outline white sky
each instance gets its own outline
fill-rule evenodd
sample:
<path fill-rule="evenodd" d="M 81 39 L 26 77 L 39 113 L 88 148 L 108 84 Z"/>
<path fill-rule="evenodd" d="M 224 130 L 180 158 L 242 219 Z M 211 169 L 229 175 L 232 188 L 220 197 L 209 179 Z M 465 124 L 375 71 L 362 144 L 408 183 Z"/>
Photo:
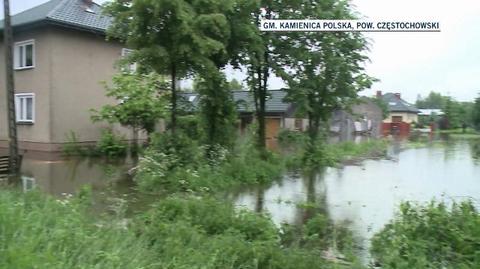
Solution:
<path fill-rule="evenodd" d="M 414 102 L 419 94 L 424 97 L 432 90 L 438 91 L 444 94 L 452 96 L 459 100 L 466 101 L 472 100 L 477 97 L 480 92 L 480 0 L 460 0 L 454 1 L 436 0 L 351 0 L 358 11 L 370 20 L 425 20 L 440 21 L 442 31 L 438 33 L 370 33 L 366 34 L 371 40 L 371 50 L 369 54 L 371 62 L 366 65 L 369 74 L 381 80 L 373 85 L 372 89 L 366 90 L 362 94 L 373 95 L 376 90 L 401 92 L 403 97 L 410 102 Z M 10 0 L 12 14 L 16 13 L 45 2 L 47 0 Z M 284 86 L 280 79 L 274 78 L 270 80 L 270 88 L 279 88 Z M 227 70 L 228 77 L 244 78 L 243 73 Z M 97 0 L 96 3 L 102 3 L 106 0 Z M 3 5 L 0 9 L 3 18 Z"/>

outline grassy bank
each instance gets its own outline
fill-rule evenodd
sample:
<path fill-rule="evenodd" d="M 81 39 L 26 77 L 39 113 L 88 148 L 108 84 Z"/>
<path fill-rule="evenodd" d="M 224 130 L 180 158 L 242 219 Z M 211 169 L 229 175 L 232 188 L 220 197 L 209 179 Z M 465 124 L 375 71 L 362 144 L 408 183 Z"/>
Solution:
<path fill-rule="evenodd" d="M 59 201 L 35 192 L 24 194 L 2 190 L 0 194 L 0 268 L 130 268 L 226 268 L 293 268 L 346 268 L 321 259 L 321 250 L 315 247 L 314 241 L 319 239 L 318 235 L 310 234 L 308 238 L 311 247 L 300 247 L 282 244 L 282 234 L 271 222 L 268 217 L 247 211 L 236 211 L 230 204 L 207 197 L 200 198 L 191 196 L 171 197 L 155 203 L 148 211 L 127 221 L 120 215 L 94 219 L 89 216 L 89 196 L 82 194 L 68 200 Z"/>
<path fill-rule="evenodd" d="M 460 128 L 456 128 L 458 129 L 442 130 L 438 130 L 438 133 L 441 134 L 447 134 L 455 138 L 472 139 L 480 138 L 480 132 L 476 131 L 475 129 L 469 128 L 466 129 L 465 132 Z"/>

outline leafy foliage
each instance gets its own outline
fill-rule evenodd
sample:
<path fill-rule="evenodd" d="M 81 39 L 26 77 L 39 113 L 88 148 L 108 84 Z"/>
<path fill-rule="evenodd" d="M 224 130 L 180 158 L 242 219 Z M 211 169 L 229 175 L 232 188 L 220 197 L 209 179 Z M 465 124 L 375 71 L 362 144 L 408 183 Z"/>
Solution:
<path fill-rule="evenodd" d="M 117 101 L 117 105 L 105 105 L 98 111 L 92 109 L 93 114 L 92 119 L 95 121 L 106 121 L 110 123 L 116 123 L 133 128 L 135 130 L 143 130 L 149 133 L 153 132 L 155 125 L 159 119 L 165 117 L 167 112 L 166 99 L 167 95 L 164 93 L 165 83 L 163 79 L 153 73 L 147 75 L 122 73 L 113 77 L 113 86 L 109 86 L 105 84 L 107 91 L 107 96 L 112 97 Z"/>
<path fill-rule="evenodd" d="M 230 148 L 232 147 L 236 136 L 236 125 L 235 125 L 237 117 L 236 108 L 229 86 L 224 74 L 215 69 L 213 69 L 203 74 L 196 84 L 196 90 L 200 95 L 200 108 L 201 124 L 205 133 L 205 143 L 211 147 L 218 145 Z"/>
<path fill-rule="evenodd" d="M 406 202 L 400 206 L 400 211 L 396 218 L 374 237 L 372 244 L 372 254 L 379 261 L 383 268 L 394 268 L 398 269 L 407 268 L 475 268 L 480 267 L 480 254 L 478 250 L 478 243 L 480 239 L 480 215 L 474 205 L 469 200 L 458 204 L 454 203 L 450 208 L 444 202 L 432 202 L 424 206 L 416 205 Z"/>
<path fill-rule="evenodd" d="M 176 128 L 177 104 L 177 91 L 176 80 L 186 77 L 197 71 L 208 72 L 204 70 L 214 66 L 218 68 L 228 61 L 227 44 L 231 35 L 229 22 L 226 13 L 235 14 L 234 1 L 217 1 L 209 0 L 197 1 L 175 0 L 148 0 L 128 1 L 118 0 L 107 4 L 106 12 L 114 18 L 112 26 L 109 30 L 109 36 L 122 40 L 136 52 L 131 57 L 145 68 L 170 77 L 171 98 L 170 103 L 171 120 L 170 126 L 173 133 Z"/>
<path fill-rule="evenodd" d="M 274 40 L 274 44 L 278 58 L 277 72 L 289 85 L 287 99 L 297 105 L 298 113 L 306 116 L 309 120 L 309 127 L 308 132 L 310 139 L 309 147 L 312 151 L 319 146 L 315 145 L 319 140 L 320 130 L 335 109 L 347 107 L 355 102 L 358 92 L 371 86 L 373 79 L 366 74 L 362 63 L 369 59 L 365 54 L 367 47 L 367 41 L 360 33 L 348 32 L 323 33 L 320 35 L 314 32 L 289 32 Z M 339 19 L 354 19 L 353 13 L 348 2 L 328 0 L 319 2 L 303 1 L 296 1 L 297 8 L 284 8 L 278 11 L 278 15 L 283 18 L 297 18 L 306 19 L 310 18 Z M 282 67 L 289 66 L 288 70 Z"/>
<path fill-rule="evenodd" d="M 282 159 L 272 154 L 266 159 L 261 158 L 258 152 L 251 144 L 239 146 L 233 152 L 220 146 L 210 147 L 199 147 L 196 143 L 182 135 L 174 137 L 164 134 L 152 140 L 152 145 L 141 159 L 137 169 L 136 180 L 143 191 L 152 192 L 175 193 L 195 192 L 200 193 L 217 191 L 241 185 L 265 183 L 271 182 L 279 177 L 285 167 Z"/>
<path fill-rule="evenodd" d="M 447 101 L 447 97 L 444 96 L 439 93 L 432 91 L 431 91 L 428 96 L 422 99 L 417 100 L 416 103 L 416 107 L 420 109 L 444 109 Z"/>
<path fill-rule="evenodd" d="M 101 137 L 97 144 L 97 149 L 100 154 L 104 156 L 111 157 L 125 156 L 128 146 L 125 137 L 117 135 L 110 129 L 103 129 Z"/>
<path fill-rule="evenodd" d="M 477 130 L 480 130 L 480 97 L 479 97 L 475 99 L 475 102 L 472 111 L 472 118 L 474 125 Z"/>

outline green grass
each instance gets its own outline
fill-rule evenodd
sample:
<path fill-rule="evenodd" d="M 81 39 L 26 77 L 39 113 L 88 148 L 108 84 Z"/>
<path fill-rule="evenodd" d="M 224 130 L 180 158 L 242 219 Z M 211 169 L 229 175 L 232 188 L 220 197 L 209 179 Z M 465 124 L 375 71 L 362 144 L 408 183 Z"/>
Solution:
<path fill-rule="evenodd" d="M 149 210 L 128 220 L 119 215 L 94 218 L 88 214 L 90 208 L 88 195 L 82 194 L 68 200 L 58 200 L 36 192 L 32 192 L 25 194 L 12 191 L 0 190 L 0 268 L 18 269 L 33 268 L 47 269 L 54 268 L 96 268 L 100 269 L 137 268 L 184 269 L 188 268 L 217 269 L 249 268 L 289 269 L 346 268 L 323 260 L 320 255 L 321 251 L 312 243 L 311 247 L 299 247 L 282 244 L 282 235 L 267 216 L 248 211 L 237 211 L 230 203 L 210 197 L 180 196 L 165 198 L 153 204 Z M 315 234 L 309 235 L 311 242 L 319 239 L 314 236 L 320 228 L 308 227 Z"/>
<path fill-rule="evenodd" d="M 0 196 L 0 268 L 18 269 L 29 268 L 97 268 L 101 269 L 112 268 L 147 268 L 147 266 L 155 263 L 155 254 L 146 248 L 147 242 L 137 237 L 131 230 L 123 229 L 117 220 L 101 221 L 93 219 L 85 213 L 87 205 L 79 198 L 59 201 L 35 192 L 25 194 L 2 190 Z"/>
<path fill-rule="evenodd" d="M 358 143 L 355 143 L 351 141 L 343 142 L 336 144 L 327 144 L 326 149 L 330 156 L 335 162 L 339 162 L 353 159 L 361 157 L 363 158 L 383 156 L 385 155 L 385 150 L 387 149 L 388 143 L 386 140 L 376 139 Z"/>

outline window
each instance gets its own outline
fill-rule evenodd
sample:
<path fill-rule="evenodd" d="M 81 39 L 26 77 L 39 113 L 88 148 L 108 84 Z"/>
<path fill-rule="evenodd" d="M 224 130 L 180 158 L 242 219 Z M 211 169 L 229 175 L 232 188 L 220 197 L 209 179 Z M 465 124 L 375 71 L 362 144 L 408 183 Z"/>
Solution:
<path fill-rule="evenodd" d="M 136 72 L 137 68 L 137 63 L 134 62 L 127 65 L 126 66 L 124 70 L 126 72 L 132 73 Z M 123 48 L 122 51 L 122 57 L 124 57 L 124 58 L 131 54 L 133 51 L 133 50 L 125 48 Z"/>
<path fill-rule="evenodd" d="M 295 129 L 299 131 L 303 131 L 303 119 L 299 118 L 295 118 L 294 125 L 295 125 Z"/>
<path fill-rule="evenodd" d="M 22 69 L 33 68 L 35 64 L 35 55 L 34 40 L 27 40 L 29 41 L 18 42 L 14 44 L 14 66 L 16 70 Z"/>
<path fill-rule="evenodd" d="M 36 182 L 35 178 L 32 177 L 22 176 L 22 180 L 23 190 L 25 192 L 32 190 L 36 187 Z"/>
<path fill-rule="evenodd" d="M 403 117 L 401 116 L 392 116 L 392 122 L 394 123 L 398 123 L 403 121 Z"/>
<path fill-rule="evenodd" d="M 16 114 L 16 118 L 17 122 L 24 123 L 33 123 L 35 114 L 34 112 L 35 108 L 34 95 L 33 93 L 23 93 L 21 94 L 16 94 L 15 96 Z"/>

